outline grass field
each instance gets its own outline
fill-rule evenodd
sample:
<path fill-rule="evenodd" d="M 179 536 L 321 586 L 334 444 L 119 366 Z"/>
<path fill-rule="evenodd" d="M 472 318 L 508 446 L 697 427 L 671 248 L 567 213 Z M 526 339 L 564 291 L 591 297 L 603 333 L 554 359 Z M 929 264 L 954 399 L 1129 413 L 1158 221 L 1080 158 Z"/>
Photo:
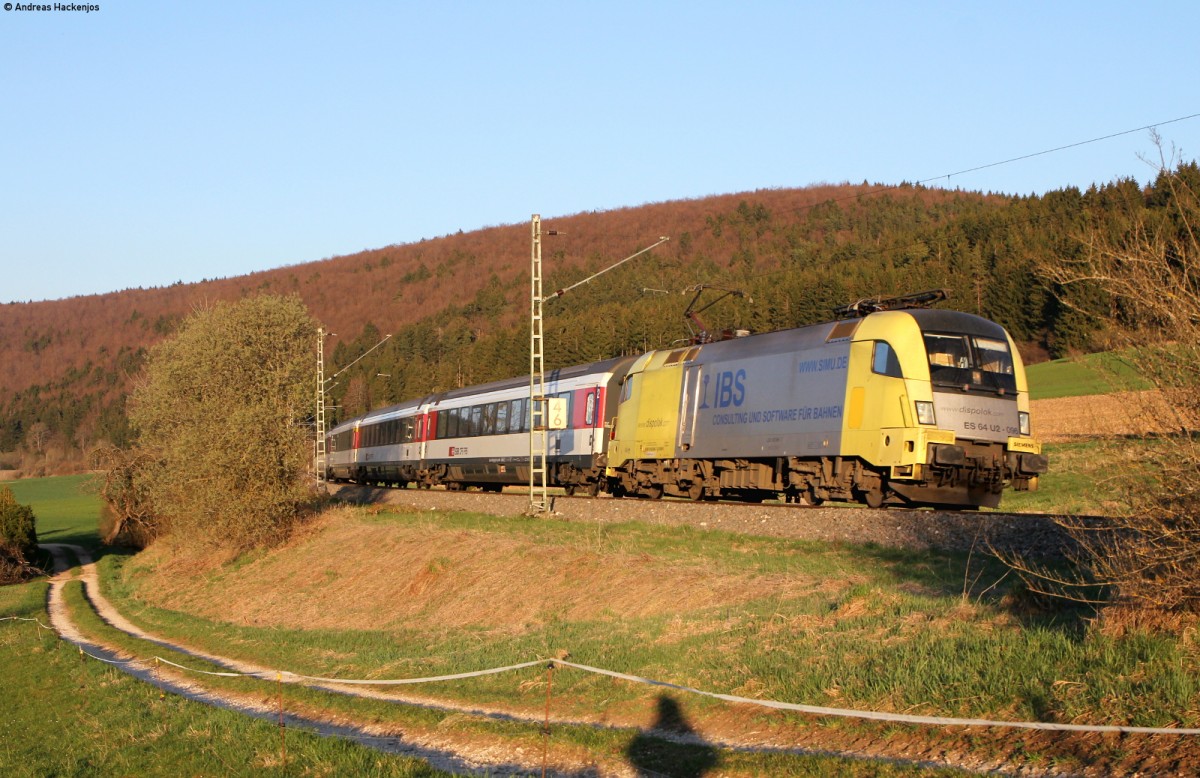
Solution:
<path fill-rule="evenodd" d="M 165 694 L 111 667 L 81 656 L 78 651 L 30 621 L 0 621 L 0 686 L 7 700 L 22 700 L 0 719 L 0 774 L 18 776 L 71 775 L 346 775 L 383 776 L 442 775 L 418 760 L 380 754 L 357 744 L 290 730 L 287 735 L 287 766 L 282 762 L 279 732 L 275 725 Z M 603 759 L 669 775 L 699 774 L 715 764 L 735 775 L 857 776 L 960 775 L 957 770 L 937 770 L 824 756 L 738 753 L 701 745 L 684 746 L 638 735 L 630 730 L 605 731 L 584 727 L 555 726 L 552 748 L 574 762 Z M 469 743 L 522 752 L 534 764 L 543 742 L 538 725 L 494 722 L 453 713 L 364 701 L 288 687 L 285 700 L 289 712 L 331 711 L 340 717 L 393 724 L 406 731 L 430 731 Z M 56 478 L 14 483 L 19 500 L 35 505 L 40 527 L 56 541 L 95 543 L 96 497 L 78 490 L 81 478 Z M 385 645 L 391 636 L 327 631 L 286 633 L 268 629 L 250 637 L 252 642 L 274 632 L 273 644 L 298 638 L 301 645 L 326 650 L 331 640 L 363 666 L 381 656 L 395 656 L 396 646 Z M 83 599 L 80 586 L 73 582 L 67 589 L 72 615 L 87 633 L 138 655 L 169 654 L 180 662 L 203 669 L 219 669 L 198 660 L 123 635 L 99 620 Z M 0 589 L 0 615 L 49 622 L 45 609 L 47 584 L 43 581 Z M 276 686 L 255 681 L 227 680 L 213 683 L 217 688 L 274 700 Z M 517 684 L 540 700 L 540 670 L 516 679 Z M 115 552 L 101 566 L 119 572 L 133 557 Z M 484 689 L 478 700 L 512 701 L 505 691 Z M 214 625 L 173 612 L 167 615 L 202 630 Z M 458 655 L 452 646 L 442 646 L 449 661 L 474 661 L 475 657 Z M 666 550 L 671 544 L 661 537 L 651 545 Z M 224 638 L 240 642 L 244 638 L 224 630 Z M 476 693 L 468 686 L 463 690 L 469 698 Z"/>
<path fill-rule="evenodd" d="M 0 588 L 0 617 L 17 617 L 0 622 L 0 689 L 6 702 L 0 725 L 0 776 L 71 776 L 136 775 L 140 776 L 315 775 L 420 776 L 444 775 L 419 761 L 381 754 L 354 743 L 295 732 L 288 734 L 286 769 L 280 757 L 280 735 L 275 725 L 170 695 L 160 695 L 158 690 L 98 661 L 83 658 L 75 648 L 28 618 L 48 625 L 46 581 Z M 22 480 L 7 483 L 19 501 L 34 506 L 41 541 L 97 545 L 96 525 L 99 502 L 86 488 L 87 476 Z M 78 585 L 74 585 L 76 604 L 82 604 Z"/>
<path fill-rule="evenodd" d="M 1101 353 L 1075 357 L 1065 358 L 1026 366 L 1031 400 L 1092 395 L 1151 388 L 1149 384 L 1140 379 L 1129 362 L 1117 353 Z"/>
<path fill-rule="evenodd" d="M 0 482 L 4 486 L 10 488 L 18 502 L 29 505 L 34 509 L 39 542 L 71 543 L 91 548 L 99 547 L 97 528 L 100 501 L 91 486 L 92 476 L 76 475 Z"/>
<path fill-rule="evenodd" d="M 377 776 L 444 776 L 416 760 L 384 755 L 354 743 L 293 731 L 287 733 L 285 767 L 281 754 L 279 730 L 272 724 L 166 694 L 101 662 L 82 658 L 76 649 L 30 621 L 0 621 L 0 685 L 7 703 L 0 724 L 0 774 L 7 776 L 173 776 L 352 775 Z M 48 621 L 44 608 L 47 585 L 43 582 L 0 588 L 0 613 Z"/>

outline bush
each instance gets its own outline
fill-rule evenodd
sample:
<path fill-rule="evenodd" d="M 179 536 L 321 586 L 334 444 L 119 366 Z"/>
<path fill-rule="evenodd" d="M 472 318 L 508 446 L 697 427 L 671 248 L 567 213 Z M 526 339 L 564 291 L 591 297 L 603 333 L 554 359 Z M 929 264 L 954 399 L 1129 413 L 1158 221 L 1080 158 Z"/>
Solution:
<path fill-rule="evenodd" d="M 267 295 L 218 305 L 188 317 L 177 334 L 154 347 L 147 360 L 144 377 L 130 398 L 129 419 L 138 434 L 130 472 L 122 490 L 129 499 L 124 506 L 109 500 L 120 520 L 147 508 L 153 530 L 168 533 L 179 543 L 242 549 L 280 541 L 303 512 L 312 496 L 307 482 L 309 449 L 305 421 L 312 417 L 314 352 L 317 328 L 299 299 Z"/>
<path fill-rule="evenodd" d="M 37 552 L 36 520 L 32 508 L 17 502 L 11 490 L 7 487 L 0 487 L 0 584 L 16 583 L 39 573 L 32 561 Z"/>

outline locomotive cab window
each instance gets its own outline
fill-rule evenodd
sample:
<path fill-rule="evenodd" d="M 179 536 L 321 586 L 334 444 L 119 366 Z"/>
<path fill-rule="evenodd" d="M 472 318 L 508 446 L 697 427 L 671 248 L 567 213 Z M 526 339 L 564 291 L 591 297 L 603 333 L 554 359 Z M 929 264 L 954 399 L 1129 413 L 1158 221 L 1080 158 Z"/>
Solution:
<path fill-rule="evenodd" d="M 895 350 L 886 341 L 875 341 L 874 346 L 872 369 L 874 373 L 891 377 L 903 378 L 903 373 Z"/>
<path fill-rule="evenodd" d="M 1014 392 L 1016 388 L 1012 356 L 1007 341 L 984 337 L 959 334 L 925 333 L 924 339 L 928 357 L 931 379 L 934 384 L 996 391 L 1000 393 Z"/>

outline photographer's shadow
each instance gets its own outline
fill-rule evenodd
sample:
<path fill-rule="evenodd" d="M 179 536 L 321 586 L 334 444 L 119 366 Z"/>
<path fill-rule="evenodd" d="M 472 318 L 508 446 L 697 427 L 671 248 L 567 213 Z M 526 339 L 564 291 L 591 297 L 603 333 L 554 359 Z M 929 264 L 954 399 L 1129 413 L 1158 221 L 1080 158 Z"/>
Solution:
<path fill-rule="evenodd" d="M 658 697 L 656 719 L 650 730 L 640 733 L 630 744 L 626 753 L 633 767 L 637 769 L 639 775 L 681 778 L 704 775 L 719 764 L 719 754 L 714 747 L 704 742 L 688 723 L 678 703 L 672 698 L 664 694 Z"/>

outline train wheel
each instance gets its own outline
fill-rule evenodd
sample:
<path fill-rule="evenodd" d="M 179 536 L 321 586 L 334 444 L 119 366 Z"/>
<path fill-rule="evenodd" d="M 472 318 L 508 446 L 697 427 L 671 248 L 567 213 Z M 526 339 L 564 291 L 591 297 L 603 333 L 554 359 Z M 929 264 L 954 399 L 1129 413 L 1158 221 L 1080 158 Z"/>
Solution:
<path fill-rule="evenodd" d="M 657 500 L 663 497 L 664 490 L 662 484 L 652 484 L 645 489 L 642 493 L 643 494 L 650 499 Z"/>
<path fill-rule="evenodd" d="M 562 487 L 563 491 L 566 496 L 571 497 L 575 495 L 576 491 L 576 485 L 572 483 L 573 484 L 564 484 Z"/>
<path fill-rule="evenodd" d="M 881 508 L 884 503 L 884 494 L 881 488 L 866 490 L 862 496 L 866 504 L 869 508 L 876 509 Z"/>
<path fill-rule="evenodd" d="M 698 501 L 703 500 L 705 489 L 703 482 L 699 481 L 694 481 L 687 491 L 687 495 L 691 500 Z"/>
<path fill-rule="evenodd" d="M 586 492 L 589 497 L 597 497 L 601 490 L 601 485 L 598 480 L 591 483 L 587 486 Z"/>

